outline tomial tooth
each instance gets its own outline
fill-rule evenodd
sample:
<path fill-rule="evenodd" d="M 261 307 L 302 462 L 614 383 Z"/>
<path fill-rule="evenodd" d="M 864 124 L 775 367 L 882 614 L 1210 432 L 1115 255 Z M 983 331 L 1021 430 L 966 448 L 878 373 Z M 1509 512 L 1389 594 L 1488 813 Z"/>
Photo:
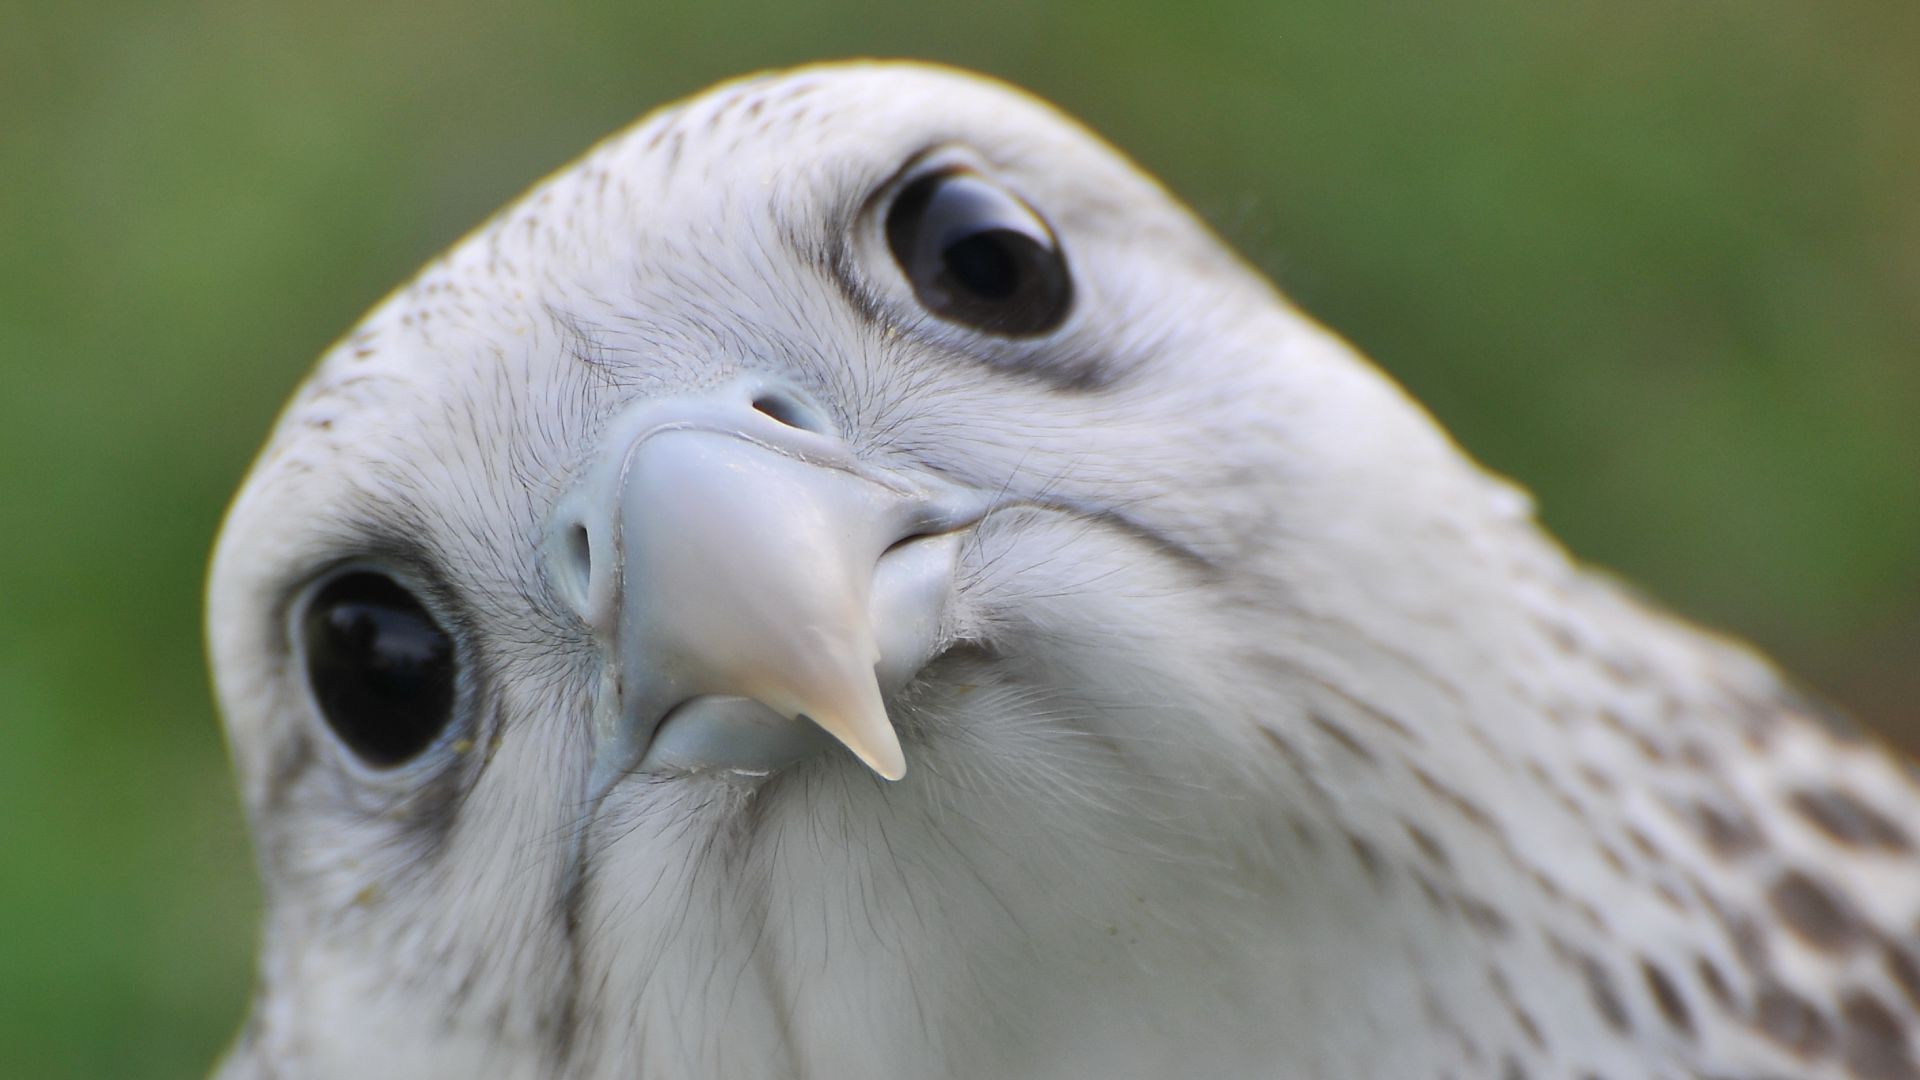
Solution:
<path fill-rule="evenodd" d="M 813 654 L 822 663 L 810 673 L 814 676 L 795 678 L 796 671 L 761 693 L 761 701 L 777 711 L 790 716 L 803 716 L 815 723 L 886 780 L 897 781 L 905 775 L 904 754 L 882 699 L 870 659 L 854 662 L 862 652 L 878 652 L 869 645 L 869 649 L 827 647 Z"/>
<path fill-rule="evenodd" d="M 885 711 L 876 686 L 870 680 L 860 697 L 864 699 L 843 710 L 807 709 L 800 713 L 820 726 L 883 778 L 890 781 L 899 781 L 905 774 L 904 756 L 896 733 Z"/>

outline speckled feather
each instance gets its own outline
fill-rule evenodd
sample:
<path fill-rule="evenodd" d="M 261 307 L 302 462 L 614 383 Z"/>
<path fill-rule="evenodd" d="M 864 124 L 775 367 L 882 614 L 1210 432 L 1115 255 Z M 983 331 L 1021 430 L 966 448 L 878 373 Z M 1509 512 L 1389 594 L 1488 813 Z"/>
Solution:
<path fill-rule="evenodd" d="M 1535 526 L 1526 496 L 1474 466 L 1392 382 L 1280 298 L 1161 189 L 1086 131 L 1019 92 L 956 71 L 862 63 L 741 80 L 654 114 L 533 189 L 403 286 L 330 351 L 288 407 L 233 509 L 215 558 L 208 623 L 217 684 L 260 855 L 268 905 L 256 1002 L 220 1076 L 901 1077 L 1914 1077 L 1920 987 L 1920 803 L 1909 769 L 1792 690 L 1756 655 L 1651 608 L 1573 562 Z M 598 686 L 592 640 L 556 599 L 538 556 L 542 524 L 608 419 L 636 400 L 713 384 L 740 371 L 775 371 L 809 389 L 864 456 L 1021 499 L 982 523 L 966 545 L 942 657 L 888 704 L 911 767 L 891 786 L 840 754 L 762 780 L 632 778 L 587 812 L 585 717 Z M 397 559 L 428 580 L 466 645 L 459 738 L 395 771 L 360 768 L 312 717 L 285 628 L 292 599 L 319 570 L 352 559 Z M 875 191 L 937 147 L 971 156 L 1049 221 L 1074 272 L 1075 307 L 1058 332 L 1027 340 L 994 339 L 919 311 L 873 223 Z"/>

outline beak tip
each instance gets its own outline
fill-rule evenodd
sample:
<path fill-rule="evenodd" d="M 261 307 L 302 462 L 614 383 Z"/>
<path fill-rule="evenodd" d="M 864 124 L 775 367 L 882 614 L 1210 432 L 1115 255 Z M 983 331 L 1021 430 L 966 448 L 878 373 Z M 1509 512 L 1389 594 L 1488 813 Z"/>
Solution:
<path fill-rule="evenodd" d="M 817 725 L 883 779 L 898 782 L 906 773 L 904 754 L 896 731 L 881 699 L 877 683 L 869 671 L 863 679 L 848 679 L 850 695 L 818 693 L 786 702 L 788 715 L 806 719 Z M 818 701 L 825 707 L 811 707 Z"/>
<path fill-rule="evenodd" d="M 852 738 L 836 735 L 837 739 L 862 762 L 882 778 L 890 782 L 902 779 L 906 771 L 904 755 L 892 727 L 888 725 L 873 733 L 879 737 L 867 738 Z"/>
<path fill-rule="evenodd" d="M 860 761 L 883 779 L 898 782 L 906 773 L 904 754 L 895 732 L 882 711 L 878 723 L 850 726 L 837 723 L 822 723 L 817 716 L 804 714 L 825 730 Z"/>

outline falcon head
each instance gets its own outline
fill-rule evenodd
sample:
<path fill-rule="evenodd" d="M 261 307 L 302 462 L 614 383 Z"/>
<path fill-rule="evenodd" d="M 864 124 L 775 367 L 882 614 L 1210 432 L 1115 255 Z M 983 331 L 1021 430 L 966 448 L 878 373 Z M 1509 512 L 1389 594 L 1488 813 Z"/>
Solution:
<path fill-rule="evenodd" d="M 1414 859 L 1383 762 L 1418 752 L 1435 783 L 1469 787 L 1488 773 L 1482 748 L 1444 727 L 1467 698 L 1529 684 L 1530 670 L 1449 681 L 1486 657 L 1486 627 L 1531 624 L 1521 594 L 1588 588 L 1530 525 L 1525 498 L 1474 468 L 1396 387 L 1278 296 L 1161 188 L 1087 131 L 1024 94 L 970 75 L 909 65 L 853 64 L 747 79 L 657 112 L 532 189 L 390 296 L 327 353 L 287 407 L 232 507 L 213 561 L 208 614 L 214 673 L 266 887 L 257 999 L 226 1076 L 1110 1076 L 1268 1072 L 1283 1060 L 1338 1064 L 1376 1023 L 1481 959 L 1465 929 L 1433 930 L 1418 987 L 1381 928 L 1408 924 L 1348 852 Z"/>

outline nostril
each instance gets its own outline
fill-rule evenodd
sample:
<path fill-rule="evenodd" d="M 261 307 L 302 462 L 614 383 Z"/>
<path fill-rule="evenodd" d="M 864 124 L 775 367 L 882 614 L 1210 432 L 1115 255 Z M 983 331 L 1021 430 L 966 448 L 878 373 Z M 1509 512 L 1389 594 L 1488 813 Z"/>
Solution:
<path fill-rule="evenodd" d="M 817 411 L 791 395 L 775 391 L 763 391 L 753 398 L 752 407 L 757 411 L 786 426 L 818 434 L 831 434 L 831 427 Z"/>
<path fill-rule="evenodd" d="M 584 608 L 586 601 L 590 594 L 593 566 L 592 542 L 589 531 L 583 523 L 575 522 L 567 528 L 565 540 L 565 572 L 567 576 L 567 586 L 576 598 L 576 603 Z"/>

